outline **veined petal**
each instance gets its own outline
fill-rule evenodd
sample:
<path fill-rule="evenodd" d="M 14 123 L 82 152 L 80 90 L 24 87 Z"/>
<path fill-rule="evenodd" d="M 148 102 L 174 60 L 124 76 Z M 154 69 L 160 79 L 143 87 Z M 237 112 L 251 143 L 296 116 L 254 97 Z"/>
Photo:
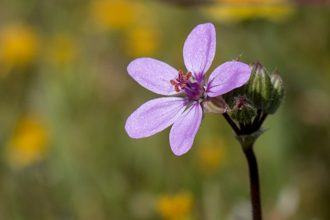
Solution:
<path fill-rule="evenodd" d="M 171 148 L 174 154 L 179 156 L 184 154 L 188 152 L 192 146 L 195 136 L 198 130 L 202 120 L 203 112 L 199 102 L 197 102 L 197 103 L 193 105 L 188 109 L 176 120 L 171 129 L 170 134 L 170 142 Z"/>
<path fill-rule="evenodd" d="M 209 23 L 204 23 L 206 24 L 201 24 L 195 27 L 192 31 L 188 36 L 184 44 L 183 53 L 184 62 L 186 67 L 188 71 L 192 72 L 193 75 L 198 82 L 200 82 L 203 80 L 203 76 L 207 71 L 210 67 L 215 55 L 216 43 L 216 33 L 213 24 Z"/>
<path fill-rule="evenodd" d="M 226 93 L 245 84 L 249 80 L 251 73 L 251 68 L 246 64 L 241 62 L 235 61 L 230 61 L 224 63 L 216 68 L 210 75 L 206 92 L 208 96 L 213 97 L 221 95 Z"/>
<path fill-rule="evenodd" d="M 140 85 L 153 92 L 158 94 L 165 95 L 172 95 L 177 94 L 173 86 L 170 82 L 170 80 L 175 79 L 178 75 L 178 71 L 171 66 L 161 61 L 151 58 L 139 58 L 134 60 L 128 65 L 127 70 L 130 76 L 137 81 Z"/>
<path fill-rule="evenodd" d="M 150 136 L 159 132 L 170 126 L 174 121 L 178 119 L 186 107 L 188 100 L 184 98 L 176 97 L 164 97 L 151 100 L 147 102 L 142 105 L 134 112 L 129 116 L 127 120 L 125 125 L 125 129 L 128 134 L 131 138 L 141 138 Z"/>

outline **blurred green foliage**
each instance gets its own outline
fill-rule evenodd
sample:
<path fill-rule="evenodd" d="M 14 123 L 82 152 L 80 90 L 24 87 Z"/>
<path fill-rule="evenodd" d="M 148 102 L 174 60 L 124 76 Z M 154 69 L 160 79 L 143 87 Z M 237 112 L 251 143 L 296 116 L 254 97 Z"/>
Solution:
<path fill-rule="evenodd" d="M 129 138 L 124 129 L 126 118 L 139 106 L 148 100 L 159 96 L 141 87 L 127 74 L 126 67 L 131 60 L 140 57 L 153 57 L 174 66 L 184 68 L 182 53 L 183 44 L 188 34 L 198 23 L 211 22 L 215 25 L 217 33 L 217 46 L 216 55 L 210 70 L 226 61 L 234 59 L 243 53 L 240 61 L 250 63 L 258 60 L 271 72 L 277 68 L 286 88 L 285 100 L 277 113 L 268 117 L 263 126 L 269 130 L 258 139 L 255 148 L 260 168 L 262 200 L 265 219 L 330 219 L 330 182 L 329 177 L 330 159 L 330 86 L 330 10 L 323 8 L 300 8 L 281 1 L 271 1 L 265 6 L 256 5 L 261 1 L 251 1 L 253 5 L 247 5 L 249 1 L 229 1 L 199 4 L 193 6 L 170 4 L 176 1 L 81 0 L 0 0 L 0 140 L 1 144 L 0 175 L 0 219 L 22 220 L 49 219 L 84 219 L 89 220 L 124 219 L 249 219 L 250 213 L 247 165 L 239 145 L 234 139 L 230 127 L 220 115 L 206 115 L 194 143 L 192 150 L 184 156 L 178 157 L 171 152 L 168 141 L 168 129 L 152 137 L 136 140 Z M 171 203 L 183 205 L 178 208 Z"/>

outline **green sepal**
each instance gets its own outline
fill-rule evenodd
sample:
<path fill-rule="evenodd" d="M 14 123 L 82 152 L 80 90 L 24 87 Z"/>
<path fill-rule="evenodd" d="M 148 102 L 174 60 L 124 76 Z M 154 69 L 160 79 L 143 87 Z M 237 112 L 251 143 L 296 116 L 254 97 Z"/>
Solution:
<path fill-rule="evenodd" d="M 271 79 L 269 74 L 265 68 L 257 61 L 257 62 L 252 64 L 252 68 L 251 75 L 248 85 L 248 90 L 249 96 L 248 96 L 253 103 L 256 108 L 261 110 L 263 111 L 267 110 L 270 104 L 270 96 L 272 88 Z"/>
<path fill-rule="evenodd" d="M 265 112 L 269 114 L 273 114 L 276 112 L 283 100 L 285 89 L 284 91 L 284 87 L 282 79 L 276 70 L 271 76 L 272 92 L 271 90 L 270 104 L 268 108 Z"/>

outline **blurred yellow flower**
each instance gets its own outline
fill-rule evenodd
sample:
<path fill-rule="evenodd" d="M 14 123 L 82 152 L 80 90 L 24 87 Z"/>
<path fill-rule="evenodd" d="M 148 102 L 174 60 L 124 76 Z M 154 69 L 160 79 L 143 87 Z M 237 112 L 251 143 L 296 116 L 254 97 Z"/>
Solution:
<path fill-rule="evenodd" d="M 54 64 L 58 66 L 63 66 L 61 65 L 67 64 L 74 61 L 76 59 L 78 47 L 73 37 L 68 34 L 58 34 L 53 37 L 53 38 L 50 44 L 49 51 L 48 49 L 50 61 Z"/>
<path fill-rule="evenodd" d="M 44 158 L 47 154 L 48 135 L 47 131 L 45 127 L 42 123 L 39 118 L 34 117 L 30 116 L 27 116 L 18 123 L 16 127 L 13 135 L 6 145 L 5 150 L 5 154 L 6 159 L 12 167 L 17 168 L 22 168 L 26 166 L 30 165 Z"/>
<path fill-rule="evenodd" d="M 283 0 L 215 0 L 215 2 L 221 2 L 233 4 L 244 4 L 248 5 L 259 4 L 276 4 L 280 2 L 283 2 Z"/>
<path fill-rule="evenodd" d="M 92 0 L 90 7 L 91 18 L 101 30 L 116 29 L 120 29 L 125 28 L 129 25 L 134 21 L 134 13 L 136 9 L 134 7 L 133 1 L 127 0 Z"/>
<path fill-rule="evenodd" d="M 204 174 L 210 174 L 214 172 L 218 169 L 219 169 L 222 164 L 224 161 L 225 149 L 227 145 L 225 141 L 220 137 L 216 136 L 212 137 L 210 137 L 205 139 L 199 146 L 197 156 L 198 156 L 197 161 L 199 170 Z"/>
<path fill-rule="evenodd" d="M 0 60 L 7 66 L 32 64 L 31 63 L 35 62 L 39 48 L 41 43 L 41 39 L 37 33 L 33 28 L 19 24 L 14 24 L 16 25 L 7 26 L 0 30 Z"/>
<path fill-rule="evenodd" d="M 258 18 L 270 20 L 274 22 L 280 22 L 285 20 L 294 13 L 295 10 L 294 7 L 289 0 L 220 0 L 218 4 L 213 5 L 210 7 L 204 8 L 205 15 L 217 21 L 224 23 L 236 23 L 244 20 Z"/>
<path fill-rule="evenodd" d="M 163 195 L 158 198 L 157 209 L 158 213 L 161 215 L 164 220 L 186 220 L 191 219 L 191 214 L 193 202 L 193 197 L 191 193 L 189 192 L 184 191 L 179 193 L 175 195 Z"/>
<path fill-rule="evenodd" d="M 129 56 L 135 57 L 139 57 L 152 56 L 156 53 L 159 48 L 161 40 L 161 35 L 160 30 L 154 27 L 150 26 L 139 26 L 132 28 L 128 31 L 127 36 L 126 43 L 125 41 L 126 51 Z"/>

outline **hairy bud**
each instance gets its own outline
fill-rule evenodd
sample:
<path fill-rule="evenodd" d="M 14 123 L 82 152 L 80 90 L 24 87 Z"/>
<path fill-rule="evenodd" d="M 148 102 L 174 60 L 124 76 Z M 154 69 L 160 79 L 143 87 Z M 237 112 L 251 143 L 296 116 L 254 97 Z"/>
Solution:
<path fill-rule="evenodd" d="M 232 111 L 231 118 L 241 123 L 246 123 L 251 122 L 254 117 L 256 116 L 257 112 L 256 108 L 253 105 L 248 99 L 242 96 L 240 96 L 233 98 L 235 99 L 234 104 L 232 108 Z"/>

